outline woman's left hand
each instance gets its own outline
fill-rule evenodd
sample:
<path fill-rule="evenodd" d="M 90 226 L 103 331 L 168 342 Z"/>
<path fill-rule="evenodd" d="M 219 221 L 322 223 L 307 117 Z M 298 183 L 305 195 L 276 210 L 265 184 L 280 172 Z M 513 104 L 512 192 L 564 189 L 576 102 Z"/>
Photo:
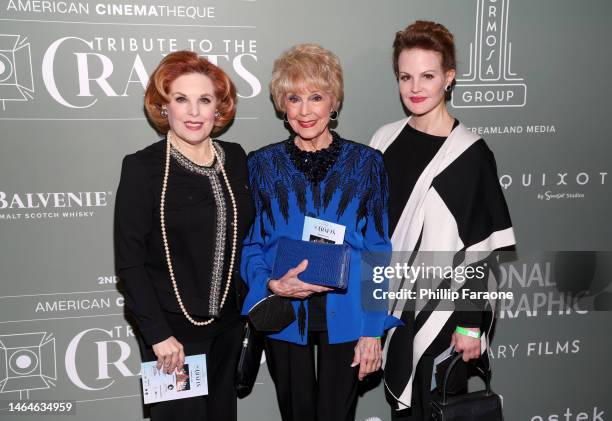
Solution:
<path fill-rule="evenodd" d="M 457 352 L 463 352 L 463 360 L 467 362 L 472 359 L 478 358 L 480 356 L 481 348 L 481 340 L 476 338 L 471 337 L 460 333 L 454 332 L 452 336 L 451 344 Z M 469 330 L 479 333 L 481 329 L 475 328 L 466 328 Z"/>
<path fill-rule="evenodd" d="M 359 370 L 358 377 L 360 381 L 364 379 L 365 376 L 380 369 L 382 362 L 382 355 L 381 342 L 380 338 L 370 337 L 360 337 L 354 349 L 354 358 L 351 367 L 359 366 Z"/>

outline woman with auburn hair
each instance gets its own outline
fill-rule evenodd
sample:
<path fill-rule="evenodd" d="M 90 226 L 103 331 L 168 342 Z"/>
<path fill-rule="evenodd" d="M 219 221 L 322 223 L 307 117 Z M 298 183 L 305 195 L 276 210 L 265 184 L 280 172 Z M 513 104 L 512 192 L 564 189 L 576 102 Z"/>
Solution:
<path fill-rule="evenodd" d="M 473 252 L 480 252 L 479 261 L 492 259 L 494 251 L 513 248 L 515 240 L 508 210 L 498 179 L 494 156 L 484 141 L 449 114 L 446 104 L 454 83 L 456 64 L 453 35 L 441 24 L 425 21 L 417 21 L 396 34 L 393 46 L 393 65 L 403 106 L 410 112 L 410 117 L 383 126 L 373 136 L 371 145 L 382 152 L 389 175 L 389 224 L 394 251 L 411 252 L 412 265 L 417 266 L 427 252 L 437 251 L 436 259 L 447 258 L 452 266 L 473 264 Z M 434 360 L 451 346 L 463 355 L 464 362 L 476 358 L 485 350 L 492 319 L 483 307 L 470 311 L 463 307 L 449 312 L 448 302 L 421 302 L 418 307 L 430 310 L 417 312 L 398 301 L 393 312 L 406 324 L 390 331 L 385 344 L 385 383 L 390 401 L 394 407 L 393 420 L 429 420 L 431 392 L 435 387 Z M 465 365 L 455 378 L 455 390 L 463 390 L 467 384 Z M 471 278 L 462 285 L 470 290 L 487 288 Z M 452 287 L 462 287 L 455 279 L 449 279 Z M 492 271 L 483 278 L 492 282 Z"/>
<path fill-rule="evenodd" d="M 381 334 L 398 320 L 386 316 L 386 305 L 380 311 L 364 309 L 361 304 L 360 266 L 364 252 L 387 254 L 392 249 L 387 234 L 387 203 L 386 174 L 380 153 L 364 145 L 345 139 L 329 129 L 330 120 L 336 120 L 343 95 L 342 70 L 338 58 L 328 50 L 313 44 L 299 44 L 287 50 L 275 61 L 270 89 L 276 109 L 284 114 L 284 120 L 291 133 L 287 139 L 267 146 L 251 154 L 248 163 L 250 181 L 256 208 L 255 222 L 244 243 L 241 271 L 249 287 L 244 307 L 245 313 L 267 296 L 274 294 L 290 300 L 289 311 L 295 313 L 295 320 L 279 332 L 266 336 L 265 345 L 268 367 L 275 384 L 282 419 L 286 421 L 354 420 L 358 382 L 381 366 Z M 303 282 L 300 278 L 309 265 L 325 265 L 325 261 L 311 262 L 305 260 L 276 279 L 271 275 L 279 244 L 283 238 L 348 245 L 350 265 L 347 289 L 334 289 Z M 316 227 L 327 228 L 328 236 L 322 235 Z M 317 344 L 317 363 L 313 354 Z"/>
<path fill-rule="evenodd" d="M 252 221 L 253 207 L 248 188 L 245 153 L 240 145 L 210 138 L 223 130 L 235 115 L 236 92 L 233 83 L 221 69 L 192 52 L 180 51 L 165 56 L 151 76 L 145 94 L 146 112 L 155 130 L 165 138 L 124 158 L 115 207 L 115 238 L 116 270 L 123 283 L 127 309 L 134 319 L 143 361 L 157 360 L 157 366 L 168 374 L 182 368 L 186 355 L 206 354 L 209 395 L 151 404 L 151 420 L 195 419 L 200 420 L 237 420 L 237 407 L 234 376 L 243 330 L 240 314 L 244 286 L 238 272 L 242 241 Z"/>

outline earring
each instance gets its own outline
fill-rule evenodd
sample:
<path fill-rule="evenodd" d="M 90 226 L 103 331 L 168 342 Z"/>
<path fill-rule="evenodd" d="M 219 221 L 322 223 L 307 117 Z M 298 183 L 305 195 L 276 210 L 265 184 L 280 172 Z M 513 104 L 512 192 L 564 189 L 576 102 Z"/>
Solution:
<path fill-rule="evenodd" d="M 445 92 L 450 92 L 452 88 L 452 86 L 450 85 L 446 85 L 444 89 Z"/>
<path fill-rule="evenodd" d="M 167 118 L 168 114 L 168 113 L 166 108 L 162 108 L 160 112 L 160 114 L 163 118 Z"/>
<path fill-rule="evenodd" d="M 338 117 L 338 113 L 337 111 L 332 109 L 330 112 L 330 120 L 335 121 L 336 121 Z"/>
<path fill-rule="evenodd" d="M 217 110 L 214 115 L 215 119 L 219 119 L 221 117 L 221 113 Z"/>
<path fill-rule="evenodd" d="M 289 120 L 287 118 L 287 113 L 284 113 L 283 117 L 283 121 L 286 123 L 289 123 Z"/>

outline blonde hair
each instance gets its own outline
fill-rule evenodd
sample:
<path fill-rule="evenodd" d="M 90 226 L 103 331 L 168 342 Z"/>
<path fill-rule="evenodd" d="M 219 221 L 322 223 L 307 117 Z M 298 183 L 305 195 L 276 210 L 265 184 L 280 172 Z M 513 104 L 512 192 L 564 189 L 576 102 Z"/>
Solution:
<path fill-rule="evenodd" d="M 338 57 L 330 51 L 316 44 L 298 44 L 285 51 L 274 63 L 271 82 L 269 86 L 272 97 L 277 110 L 284 112 L 286 95 L 290 92 L 298 93 L 313 89 L 327 92 L 333 96 L 332 108 L 337 111 L 343 99 L 343 78 L 342 69 Z"/>

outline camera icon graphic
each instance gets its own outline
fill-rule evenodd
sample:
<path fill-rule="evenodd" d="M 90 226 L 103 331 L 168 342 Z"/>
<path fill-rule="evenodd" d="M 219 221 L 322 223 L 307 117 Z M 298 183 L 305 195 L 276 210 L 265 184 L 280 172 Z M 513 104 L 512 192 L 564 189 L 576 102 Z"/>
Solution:
<path fill-rule="evenodd" d="M 20 399 L 29 398 L 29 391 L 33 390 L 48 389 L 55 386 L 57 378 L 55 339 L 52 335 L 45 332 L 30 333 L 6 335 L 0 335 L 0 393 L 19 392 Z"/>
<path fill-rule="evenodd" d="M 34 88 L 30 44 L 25 37 L 18 35 L 0 34 L 0 101 L 2 105 L 2 110 L 6 110 L 6 102 L 13 101 L 27 101 L 33 98 Z"/>

